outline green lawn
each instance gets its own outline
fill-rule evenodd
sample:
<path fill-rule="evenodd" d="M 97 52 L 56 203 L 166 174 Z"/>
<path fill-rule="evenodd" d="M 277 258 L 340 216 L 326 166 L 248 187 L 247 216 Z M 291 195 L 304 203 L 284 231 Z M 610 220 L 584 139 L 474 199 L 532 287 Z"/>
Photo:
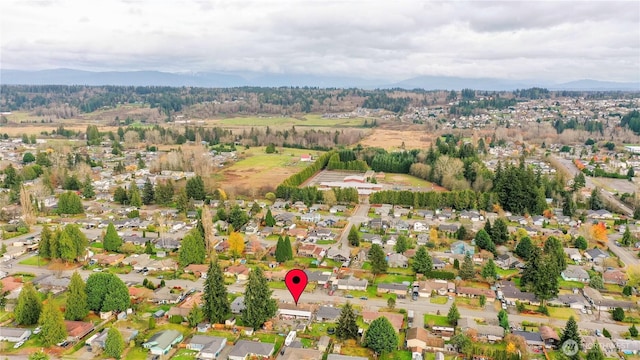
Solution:
<path fill-rule="evenodd" d="M 430 298 L 430 302 L 434 304 L 446 304 L 448 300 L 448 297 L 446 296 L 433 296 Z"/>
<path fill-rule="evenodd" d="M 547 306 L 547 308 L 549 312 L 549 316 L 553 318 L 560 319 L 568 319 L 572 316 L 576 318 L 580 317 L 577 315 L 575 310 L 567 307 L 555 307 Z"/>
<path fill-rule="evenodd" d="M 517 269 L 509 269 L 505 270 L 500 268 L 497 268 L 497 274 L 501 276 L 503 278 L 509 277 L 515 275 L 519 273 L 519 270 Z"/>
<path fill-rule="evenodd" d="M 412 355 L 411 351 L 399 350 L 389 354 L 385 354 L 380 357 L 381 360 L 410 360 L 412 359 Z"/>
<path fill-rule="evenodd" d="M 25 265 L 36 266 L 44 266 L 48 264 L 50 260 L 43 258 L 42 258 L 38 255 L 34 256 L 32 256 L 25 259 L 19 262 L 19 264 Z"/>
<path fill-rule="evenodd" d="M 171 359 L 174 360 L 189 360 L 196 359 L 198 352 L 190 350 L 184 349 L 179 349 L 174 355 Z"/>
<path fill-rule="evenodd" d="M 370 270 L 372 269 L 371 264 L 370 262 L 366 261 L 365 261 L 362 266 L 362 269 L 365 270 Z"/>
<path fill-rule="evenodd" d="M 414 281 L 415 277 L 410 275 L 388 274 L 382 274 L 384 275 L 379 275 L 376 279 L 376 283 L 401 283 L 406 281 L 411 283 Z"/>
<path fill-rule="evenodd" d="M 434 185 L 430 182 L 411 175 L 406 174 L 392 173 L 386 173 L 385 176 L 384 182 L 394 184 L 417 187 L 430 188 Z"/>
<path fill-rule="evenodd" d="M 327 329 L 330 328 L 335 328 L 336 324 L 332 323 L 312 323 L 314 324 L 308 326 L 306 331 L 305 334 L 307 334 L 313 337 L 314 338 L 318 338 L 322 336 L 327 335 Z"/>
<path fill-rule="evenodd" d="M 435 315 L 429 314 L 425 314 L 424 317 L 424 324 L 427 325 L 432 326 L 430 325 L 439 326 L 450 326 L 446 316 Z"/>
<path fill-rule="evenodd" d="M 148 350 L 140 347 L 133 347 L 135 348 L 130 348 L 126 355 L 125 360 L 147 360 Z"/>
<path fill-rule="evenodd" d="M 89 247 L 100 249 L 103 249 L 103 243 L 101 242 L 94 242 L 90 244 Z"/>
<path fill-rule="evenodd" d="M 286 285 L 285 284 L 283 281 L 269 281 L 268 284 L 269 288 L 274 289 L 286 289 Z"/>
<path fill-rule="evenodd" d="M 559 288 L 562 289 L 566 289 L 570 290 L 574 288 L 577 288 L 582 289 L 585 285 L 584 283 L 577 281 L 567 281 L 560 279 L 559 284 Z"/>
<path fill-rule="evenodd" d="M 319 240 L 315 242 L 317 243 L 315 244 L 320 245 L 328 245 L 336 243 L 336 240 Z"/>

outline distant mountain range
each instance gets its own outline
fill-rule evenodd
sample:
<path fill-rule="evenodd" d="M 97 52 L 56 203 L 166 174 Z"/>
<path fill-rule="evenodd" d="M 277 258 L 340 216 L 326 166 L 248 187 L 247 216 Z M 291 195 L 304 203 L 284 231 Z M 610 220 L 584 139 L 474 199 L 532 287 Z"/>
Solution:
<path fill-rule="evenodd" d="M 0 69 L 0 84 L 47 85 L 89 85 L 94 86 L 105 85 L 128 86 L 159 86 L 228 87 L 254 86 L 258 87 L 303 86 L 327 88 L 362 88 L 366 89 L 385 88 L 397 88 L 434 90 L 438 89 L 459 90 L 464 88 L 499 91 L 539 87 L 556 90 L 607 91 L 617 90 L 628 91 L 640 91 L 640 82 L 609 82 L 593 80 L 581 80 L 564 83 L 548 83 L 531 80 L 509 80 L 490 78 L 465 78 L 441 76 L 421 76 L 408 79 L 395 83 L 351 77 L 285 74 L 247 73 L 240 74 L 220 73 L 172 73 L 155 71 L 95 72 L 67 69 L 59 69 L 31 71 Z"/>

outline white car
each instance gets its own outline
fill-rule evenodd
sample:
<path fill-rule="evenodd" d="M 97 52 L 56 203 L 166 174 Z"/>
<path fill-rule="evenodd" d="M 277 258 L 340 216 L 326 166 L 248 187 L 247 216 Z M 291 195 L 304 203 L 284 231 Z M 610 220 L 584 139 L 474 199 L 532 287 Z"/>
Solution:
<path fill-rule="evenodd" d="M 23 341 L 25 340 L 21 341 L 17 343 L 14 345 L 14 349 L 16 349 L 20 347 L 24 344 L 25 341 Z"/>
<path fill-rule="evenodd" d="M 505 310 L 507 309 L 507 307 L 506 303 L 502 303 L 502 309 Z"/>
<path fill-rule="evenodd" d="M 33 330 L 33 334 L 39 334 L 41 331 L 41 327 L 37 327 Z"/>

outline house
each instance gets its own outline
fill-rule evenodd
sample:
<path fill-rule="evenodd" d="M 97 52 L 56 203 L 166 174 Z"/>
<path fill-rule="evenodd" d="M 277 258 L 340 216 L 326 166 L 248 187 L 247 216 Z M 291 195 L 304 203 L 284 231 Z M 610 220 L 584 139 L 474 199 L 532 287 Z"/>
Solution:
<path fill-rule="evenodd" d="M 309 349 L 289 347 L 286 347 L 282 350 L 284 351 L 278 359 L 279 360 L 322 360 L 324 353 L 325 352 L 313 349 Z"/>
<path fill-rule="evenodd" d="M 463 255 L 473 255 L 475 252 L 475 246 L 472 245 L 463 241 L 459 240 L 451 244 L 451 252 L 452 254 Z"/>
<path fill-rule="evenodd" d="M 357 290 L 366 291 L 368 284 L 368 280 L 364 279 L 359 279 L 352 276 L 343 279 L 339 279 L 337 282 L 338 290 Z"/>
<path fill-rule="evenodd" d="M 542 338 L 539 332 L 519 331 L 516 330 L 511 333 L 517 336 L 522 336 L 528 346 L 537 347 L 541 347 L 545 346 L 545 343 Z"/>
<path fill-rule="evenodd" d="M 496 265 L 503 269 L 510 269 L 516 267 L 519 263 L 518 259 L 517 259 L 510 254 L 501 254 L 497 256 L 496 255 L 495 261 Z"/>
<path fill-rule="evenodd" d="M 30 337 L 32 333 L 30 329 L 17 328 L 9 327 L 0 327 L 0 341 L 6 341 L 15 343 L 20 342 L 26 340 Z"/>
<path fill-rule="evenodd" d="M 209 266 L 205 264 L 191 264 L 184 268 L 185 272 L 194 274 L 195 275 L 204 279 L 206 276 L 208 269 Z"/>
<path fill-rule="evenodd" d="M 197 351 L 199 351 L 198 358 L 205 359 L 216 359 L 224 348 L 226 346 L 227 340 L 226 338 L 210 336 L 200 335 L 194 335 L 186 347 L 187 349 Z"/>
<path fill-rule="evenodd" d="M 413 225 L 413 231 L 416 232 L 425 232 L 429 231 L 429 229 L 428 225 L 426 225 L 420 222 L 415 222 Z"/>
<path fill-rule="evenodd" d="M 539 327 L 539 332 L 541 337 L 544 342 L 546 347 L 551 348 L 555 348 L 560 342 L 560 338 L 554 329 L 548 326 L 544 325 L 543 325 Z"/>
<path fill-rule="evenodd" d="M 319 285 L 325 285 L 330 280 L 332 273 L 330 272 L 311 271 L 307 269 L 303 271 L 307 274 L 309 284 L 310 283 L 316 283 Z"/>
<path fill-rule="evenodd" d="M 122 254 L 96 254 L 90 259 L 101 265 L 108 266 L 114 266 L 118 264 L 124 260 L 125 258 L 126 257 Z"/>
<path fill-rule="evenodd" d="M 403 284 L 397 283 L 379 283 L 377 287 L 377 295 L 386 294 L 395 294 L 399 297 L 402 298 L 406 297 L 407 291 L 408 286 Z"/>
<path fill-rule="evenodd" d="M 45 274 L 37 277 L 33 280 L 34 285 L 38 287 L 40 291 L 44 293 L 51 292 L 55 294 L 65 291 L 68 287 L 70 282 L 70 278 L 62 277 L 58 277 L 52 274 Z"/>
<path fill-rule="evenodd" d="M 426 281 L 414 282 L 413 286 L 413 290 L 414 294 L 417 293 L 419 297 L 431 297 L 434 292 L 439 295 L 446 295 L 449 293 L 455 293 L 455 283 L 444 280 L 435 279 L 427 280 Z"/>
<path fill-rule="evenodd" d="M 408 265 L 408 258 L 402 254 L 396 253 L 395 253 L 388 256 L 388 265 L 389 267 L 402 268 L 406 268 Z"/>
<path fill-rule="evenodd" d="M 305 214 L 301 215 L 301 216 L 300 220 L 304 222 L 318 223 L 321 219 L 321 217 L 319 213 L 313 212 L 312 212 Z"/>
<path fill-rule="evenodd" d="M 457 295 L 472 298 L 479 297 L 483 295 L 485 296 L 487 302 L 492 302 L 495 300 L 496 296 L 495 292 L 489 289 L 485 289 L 468 287 L 457 287 L 456 290 Z"/>
<path fill-rule="evenodd" d="M 316 313 L 315 318 L 316 316 L 316 321 L 323 322 L 336 322 L 341 314 L 341 309 L 336 307 L 328 306 L 321 306 Z"/>
<path fill-rule="evenodd" d="M 182 294 L 174 292 L 172 292 L 170 288 L 165 286 L 166 287 L 160 287 L 153 291 L 153 295 L 151 297 L 151 301 L 157 304 L 177 304 L 180 300 Z"/>
<path fill-rule="evenodd" d="M 609 269 L 611 270 L 606 270 L 603 274 L 603 279 L 604 283 L 613 284 L 624 285 L 626 282 L 627 278 L 626 274 L 621 271 L 617 269 Z"/>
<path fill-rule="evenodd" d="M 618 350 L 615 343 L 611 339 L 604 337 L 588 336 L 582 335 L 581 340 L 583 345 L 583 349 L 588 349 L 592 348 L 597 341 L 600 347 L 607 358 L 615 358 L 617 354 Z M 621 346 L 620 351 L 625 352 Z M 624 343 L 619 344 L 624 347 Z M 631 340 L 639 343 L 637 340 Z M 628 340 L 624 340 L 620 339 L 623 341 L 630 341 Z M 627 353 L 628 356 L 632 353 Z"/>
<path fill-rule="evenodd" d="M 570 294 L 561 294 L 555 299 L 548 300 L 550 305 L 559 306 L 567 306 L 573 309 L 581 310 L 586 309 L 590 306 L 589 302 L 585 299 L 583 295 L 579 293 L 574 293 Z"/>
<path fill-rule="evenodd" d="M 350 260 L 350 251 L 348 247 L 342 248 L 333 247 L 327 250 L 327 257 L 333 260 L 341 263 Z"/>
<path fill-rule="evenodd" d="M 471 328 L 475 330 L 479 339 L 490 342 L 502 341 L 505 331 L 502 327 L 495 325 L 482 325 L 478 324 L 471 318 L 464 317 L 458 320 L 458 326 L 460 330 L 465 331 Z"/>
<path fill-rule="evenodd" d="M 419 327 L 414 327 L 407 330 L 406 337 L 406 347 L 413 351 L 417 351 L 421 353 L 424 351 L 444 351 L 444 340 L 441 338 L 432 335 L 423 328 Z"/>
<path fill-rule="evenodd" d="M 370 324 L 374 320 L 380 317 L 386 317 L 390 322 L 396 331 L 399 332 L 403 325 L 404 319 L 404 315 L 397 313 L 382 312 L 376 311 L 363 311 L 362 314 L 363 320 L 366 324 Z"/>
<path fill-rule="evenodd" d="M 452 234 L 456 233 L 459 229 L 460 228 L 460 224 L 454 224 L 456 223 L 452 224 L 442 224 L 438 226 L 438 231 L 448 234 Z M 442 215 L 441 213 L 440 218 Z"/>
<path fill-rule="evenodd" d="M 586 259 L 592 262 L 596 263 L 600 263 L 605 259 L 609 257 L 609 254 L 598 248 L 586 250 L 584 254 Z"/>
<path fill-rule="evenodd" d="M 516 301 L 532 304 L 540 304 L 535 295 L 536 294 L 521 291 L 519 287 L 517 287 L 513 281 L 504 281 L 499 284 L 500 289 L 498 292 L 498 296 L 501 300 L 505 300 L 508 304 L 515 305 Z"/>
<path fill-rule="evenodd" d="M 146 349 L 149 349 L 152 355 L 164 355 L 168 354 L 172 346 L 179 343 L 184 339 L 182 333 L 176 330 L 165 330 L 159 332 L 155 334 L 146 342 L 141 345 Z"/>
<path fill-rule="evenodd" d="M 432 260 L 432 266 L 433 270 L 441 270 L 445 268 L 446 267 L 446 263 L 440 259 L 436 257 L 433 257 Z"/>
<path fill-rule="evenodd" d="M 577 263 L 583 262 L 582 261 L 582 256 L 580 253 L 579 249 L 573 248 L 563 248 L 564 252 L 569 259 Z"/>
<path fill-rule="evenodd" d="M 625 354 L 630 355 L 636 355 L 640 353 L 640 340 L 615 339 L 614 341 L 618 350 L 619 350 Z M 601 339 L 599 336 L 597 340 Z"/>
<path fill-rule="evenodd" d="M 104 329 L 103 331 L 94 335 L 87 340 L 86 344 L 90 346 L 92 350 L 97 349 L 104 349 L 106 340 L 108 333 L 108 329 Z M 136 338 L 138 334 L 138 330 L 127 328 L 118 328 L 123 338 L 125 344 L 127 344 L 131 341 Z"/>
<path fill-rule="evenodd" d="M 301 304 L 279 303 L 276 315 L 283 319 L 297 319 L 310 320 L 312 316 L 313 312 L 311 306 L 307 304 Z"/>
<path fill-rule="evenodd" d="M 239 296 L 232 301 L 230 305 L 231 311 L 234 314 L 239 314 L 245 309 L 244 300 L 244 296 Z"/>
<path fill-rule="evenodd" d="M 253 341 L 245 340 L 239 340 L 233 347 L 231 351 L 228 356 L 228 360 L 245 360 L 251 357 L 269 357 L 273 354 L 274 350 L 274 344 L 270 343 L 265 343 Z"/>
<path fill-rule="evenodd" d="M 74 341 L 79 341 L 90 333 L 94 330 L 94 324 L 90 322 L 76 321 L 65 320 L 64 322 L 67 332 L 67 339 Z"/>
<path fill-rule="evenodd" d="M 566 269 L 561 272 L 561 276 L 565 281 L 569 281 L 588 282 L 590 279 L 589 273 L 580 266 L 572 265 L 568 265 Z"/>
<path fill-rule="evenodd" d="M 228 267 L 224 272 L 224 276 L 233 277 L 234 277 L 239 281 L 244 281 L 248 280 L 248 277 L 250 270 L 249 268 L 242 264 L 238 264 L 240 265 L 233 265 Z"/>

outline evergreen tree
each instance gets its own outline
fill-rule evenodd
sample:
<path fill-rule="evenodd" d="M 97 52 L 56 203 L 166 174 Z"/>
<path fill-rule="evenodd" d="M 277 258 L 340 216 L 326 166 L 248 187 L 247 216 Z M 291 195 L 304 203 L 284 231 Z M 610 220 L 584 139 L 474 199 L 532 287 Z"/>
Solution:
<path fill-rule="evenodd" d="M 201 322 L 204 320 L 204 313 L 201 307 L 194 303 L 187 317 L 187 323 L 188 321 L 190 327 L 195 327 Z"/>
<path fill-rule="evenodd" d="M 128 195 L 129 205 L 130 205 L 134 207 L 139 208 L 142 206 L 142 200 L 139 189 L 138 188 L 136 183 L 132 180 L 129 186 L 129 191 Z"/>
<path fill-rule="evenodd" d="M 509 330 L 509 326 L 508 313 L 503 309 L 502 308 L 498 314 L 499 325 L 505 330 Z"/>
<path fill-rule="evenodd" d="M 589 286 L 595 289 L 600 289 L 598 290 L 604 289 L 604 286 L 603 279 L 600 273 L 593 273 L 590 277 Z"/>
<path fill-rule="evenodd" d="M 275 255 L 276 261 L 281 263 L 286 261 L 286 255 L 284 251 L 284 241 L 281 235 L 278 238 L 276 246 Z"/>
<path fill-rule="evenodd" d="M 482 249 L 495 253 L 496 249 L 495 250 L 495 245 L 492 240 L 490 236 L 485 230 L 486 229 L 480 229 L 478 233 L 476 234 L 475 241 L 476 245 L 481 249 Z"/>
<path fill-rule="evenodd" d="M 41 350 L 39 351 L 38 351 L 29 355 L 28 360 L 48 360 L 50 359 L 48 355 L 44 352 Z"/>
<path fill-rule="evenodd" d="M 563 203 L 562 212 L 564 216 L 573 216 L 575 213 L 577 207 L 572 195 L 568 192 L 566 192 L 563 196 Z"/>
<path fill-rule="evenodd" d="M 475 271 L 473 262 L 470 255 L 466 254 L 464 259 L 459 272 L 459 276 L 464 280 L 468 280 L 473 278 L 475 275 Z"/>
<path fill-rule="evenodd" d="M 360 245 L 360 237 L 355 225 L 352 225 L 349 231 L 348 238 L 349 244 L 354 247 L 356 247 Z"/>
<path fill-rule="evenodd" d="M 192 229 L 183 239 L 181 242 L 181 247 L 179 251 L 179 256 L 178 261 L 181 266 L 185 267 L 191 264 L 200 264 L 204 263 L 206 256 L 206 248 L 204 242 L 204 240 L 197 229 Z"/>
<path fill-rule="evenodd" d="M 104 352 L 107 356 L 115 358 L 120 359 L 125 346 L 123 337 L 120 332 L 116 327 L 113 326 L 109 328 L 105 342 Z"/>
<path fill-rule="evenodd" d="M 456 326 L 458 321 L 460 318 L 460 314 L 455 303 L 453 303 L 450 308 L 447 315 L 447 320 L 451 326 Z"/>
<path fill-rule="evenodd" d="M 582 250 L 586 250 L 588 246 L 588 244 L 587 240 L 581 235 L 577 237 L 574 243 L 574 244 L 577 248 Z"/>
<path fill-rule="evenodd" d="M 420 274 L 425 274 L 431 271 L 433 267 L 433 263 L 432 259 L 425 246 L 420 246 L 416 252 L 413 259 L 412 266 L 415 273 Z"/>
<path fill-rule="evenodd" d="M 69 215 L 80 214 L 84 213 L 84 209 L 80 197 L 74 192 L 68 191 L 59 195 L 57 213 L 61 215 Z"/>
<path fill-rule="evenodd" d="M 378 244 L 373 244 L 370 249 L 368 254 L 368 258 L 371 264 L 371 271 L 374 275 L 374 277 L 387 271 L 388 265 L 385 254 L 382 248 Z"/>
<path fill-rule="evenodd" d="M 203 309 L 204 317 L 213 323 L 222 323 L 226 320 L 227 316 L 230 312 L 230 306 L 227 294 L 227 290 L 224 281 L 223 274 L 217 262 L 211 261 L 207 273 L 207 277 L 204 284 L 203 303 Z"/>
<path fill-rule="evenodd" d="M 116 229 L 112 222 L 110 222 L 107 228 L 103 241 L 103 246 L 104 250 L 112 252 L 117 252 L 123 244 L 123 240 L 118 234 Z"/>
<path fill-rule="evenodd" d="M 620 307 L 616 307 L 612 312 L 612 319 L 616 321 L 622 321 L 625 319 L 625 315 L 624 310 Z"/>
<path fill-rule="evenodd" d="M 250 273 L 245 292 L 245 308 L 242 312 L 242 317 L 244 324 L 251 327 L 255 330 L 262 326 L 268 320 L 275 316 L 277 308 L 276 302 L 272 297 L 272 291 L 268 286 L 266 279 L 261 268 L 258 267 Z"/>
<path fill-rule="evenodd" d="M 122 280 L 115 274 L 103 272 L 93 273 L 87 279 L 85 288 L 87 293 L 87 302 L 89 309 L 97 312 L 118 311 L 123 311 L 130 307 L 130 300 L 128 288 Z"/>
<path fill-rule="evenodd" d="M 274 218 L 270 209 L 268 209 L 266 214 L 265 217 L 265 225 L 269 227 L 271 227 L 275 226 L 276 222 Z"/>
<path fill-rule="evenodd" d="M 372 350 L 377 354 L 382 355 L 380 354 L 390 353 L 396 350 L 398 346 L 398 336 L 394 328 L 386 317 L 381 316 L 373 321 L 366 332 L 364 338 L 364 345 Z"/>
<path fill-rule="evenodd" d="M 340 316 L 337 323 L 336 330 L 336 336 L 340 339 L 344 340 L 349 339 L 357 339 L 358 335 L 358 326 L 356 321 L 357 317 L 353 310 L 352 306 L 348 301 L 342 309 Z"/>
<path fill-rule="evenodd" d="M 187 197 L 196 200 L 205 200 L 206 194 L 203 180 L 198 174 L 197 176 L 190 178 L 186 183 L 185 189 Z"/>
<path fill-rule="evenodd" d="M 88 175 L 83 183 L 82 190 L 82 196 L 86 199 L 90 199 L 94 197 L 95 195 L 95 190 L 91 179 Z"/>
<path fill-rule="evenodd" d="M 506 223 L 503 218 L 498 218 L 493 225 L 490 233 L 491 239 L 494 243 L 499 245 L 503 244 L 507 242 L 509 238 L 509 234 Z"/>
<path fill-rule="evenodd" d="M 409 242 L 406 236 L 402 235 L 399 235 L 397 239 L 395 247 L 395 251 L 401 254 L 403 254 L 409 247 Z"/>
<path fill-rule="evenodd" d="M 531 240 L 528 236 L 524 236 L 518 243 L 515 249 L 515 254 L 519 256 L 525 260 L 529 259 L 531 255 L 533 247 Z"/>
<path fill-rule="evenodd" d="M 591 196 L 589 200 L 589 206 L 591 210 L 600 210 L 605 208 L 604 203 L 600 196 L 600 188 L 596 188 L 591 192 Z"/>
<path fill-rule="evenodd" d="M 623 246 L 629 246 L 636 242 L 635 241 L 635 240 L 631 234 L 630 230 L 629 229 L 629 225 L 625 226 L 625 230 L 621 239 L 620 242 Z"/>
<path fill-rule="evenodd" d="M 114 197 L 114 201 L 123 205 L 128 203 L 128 195 L 126 191 L 123 187 L 119 186 L 115 189 L 113 199 Z"/>
<path fill-rule="evenodd" d="M 66 327 L 64 321 L 63 315 L 59 308 L 55 306 L 51 295 L 49 295 L 42 309 L 42 313 L 39 319 L 39 323 L 41 327 L 40 339 L 43 346 L 48 347 L 58 343 L 66 339 L 67 335 Z"/>
<path fill-rule="evenodd" d="M 461 240 L 465 240 L 467 235 L 467 231 L 464 225 L 461 225 L 458 229 L 455 234 L 456 239 Z"/>
<path fill-rule="evenodd" d="M 488 280 L 493 281 L 497 278 L 497 269 L 495 264 L 493 260 L 491 259 L 490 258 L 482 269 L 481 274 L 482 277 Z"/>
<path fill-rule="evenodd" d="M 284 239 L 283 246 L 283 250 L 285 254 L 287 260 L 293 260 L 293 252 L 291 243 L 290 239 L 288 235 L 286 235 Z"/>
<path fill-rule="evenodd" d="M 168 181 L 158 182 L 155 188 L 155 203 L 162 205 L 167 205 L 173 201 L 174 194 L 174 190 L 173 181 L 169 179 Z"/>
<path fill-rule="evenodd" d="M 487 234 L 491 234 L 492 232 L 492 225 L 490 219 L 487 219 L 483 228 Z"/>
<path fill-rule="evenodd" d="M 543 253 L 549 256 L 554 261 L 559 272 L 561 272 L 566 269 L 566 261 L 562 243 L 560 240 L 553 236 L 550 236 L 545 242 L 543 250 Z"/>
<path fill-rule="evenodd" d="M 43 258 L 47 259 L 51 258 L 50 242 L 52 237 L 52 233 L 50 230 L 49 226 L 45 224 L 42 228 L 38 250 L 39 250 L 39 256 Z"/>
<path fill-rule="evenodd" d="M 145 254 L 147 254 L 151 255 L 155 254 L 154 247 L 151 240 L 149 240 L 145 242 Z"/>
<path fill-rule="evenodd" d="M 88 315 L 89 311 L 87 303 L 87 296 L 84 282 L 77 271 L 71 277 L 68 289 L 66 306 L 64 316 L 66 320 L 71 320 L 76 321 L 84 319 Z"/>
<path fill-rule="evenodd" d="M 232 225 L 234 229 L 240 229 L 246 224 L 249 219 L 248 215 L 236 204 L 231 210 L 229 213 L 228 218 L 228 222 Z"/>
<path fill-rule="evenodd" d="M 572 315 L 567 322 L 565 328 L 560 337 L 560 344 L 564 344 L 566 342 L 570 340 L 574 341 L 578 346 L 578 350 L 582 350 L 582 346 L 580 334 L 578 328 L 577 322 Z M 578 359 L 580 358 L 579 354 L 575 354 L 577 355 L 571 356 L 571 359 Z"/>
<path fill-rule="evenodd" d="M 29 282 L 24 284 L 18 297 L 14 312 L 14 316 L 15 320 L 18 325 L 25 325 L 27 326 L 36 324 L 40 316 L 42 305 L 36 289 L 31 282 Z"/>
<path fill-rule="evenodd" d="M 599 344 L 597 340 L 592 348 L 588 350 L 585 360 L 603 360 L 605 359 L 604 354 L 603 354 Z"/>
<path fill-rule="evenodd" d="M 149 178 L 147 178 L 144 184 L 143 190 L 142 193 L 142 201 L 144 205 L 148 205 L 152 204 L 155 198 L 155 192 L 154 187 Z"/>
<path fill-rule="evenodd" d="M 637 337 L 638 335 L 638 330 L 635 326 L 635 324 L 632 324 L 632 325 L 629 329 L 630 336 L 633 337 Z"/>

